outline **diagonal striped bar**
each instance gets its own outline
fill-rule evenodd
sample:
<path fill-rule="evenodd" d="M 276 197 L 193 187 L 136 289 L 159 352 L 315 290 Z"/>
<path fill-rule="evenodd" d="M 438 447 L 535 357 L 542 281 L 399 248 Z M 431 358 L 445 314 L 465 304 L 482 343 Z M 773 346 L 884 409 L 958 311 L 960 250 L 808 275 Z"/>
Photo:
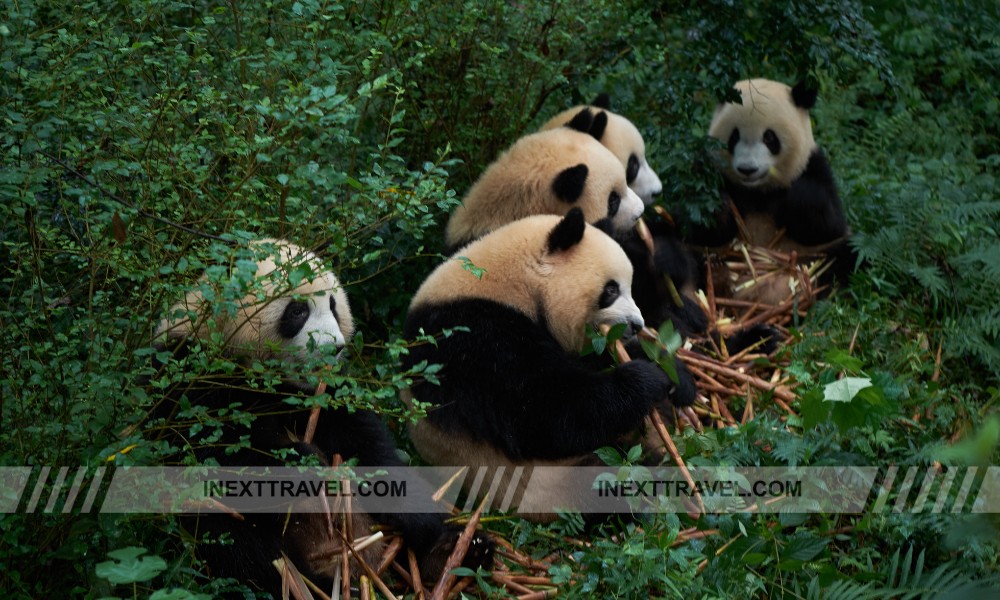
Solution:
<path fill-rule="evenodd" d="M 87 471 L 86 467 L 79 467 L 71 486 L 62 510 L 63 513 L 69 513 L 72 509 L 83 482 L 86 476 Z"/>
<path fill-rule="evenodd" d="M 32 495 L 26 508 L 26 513 L 33 513 L 46 483 L 51 468 L 47 466 L 41 468 L 40 472 L 33 491 Z"/>
<path fill-rule="evenodd" d="M 519 465 L 513 470 L 506 494 L 503 499 L 502 503 L 499 507 L 500 511 L 505 512 L 509 510 L 523 475 L 524 467 Z"/>
<path fill-rule="evenodd" d="M 939 490 L 936 501 L 931 512 L 937 514 L 942 512 L 945 503 L 951 490 L 957 471 L 955 468 L 951 468 L 947 472 Z"/>
<path fill-rule="evenodd" d="M 918 468 L 914 466 L 908 469 L 901 488 L 898 493 L 897 500 L 892 512 L 898 513 L 902 512 L 917 474 Z"/>
<path fill-rule="evenodd" d="M 485 478 L 488 467 L 482 466 L 477 469 L 475 478 L 468 491 L 468 497 L 463 511 L 467 512 L 471 512 L 475 510 L 475 502 L 479 495 L 479 491 Z"/>
<path fill-rule="evenodd" d="M 971 467 L 967 472 L 955 502 L 952 508 L 952 512 L 955 513 L 963 512 L 964 506 L 969 492 L 973 484 L 979 467 Z"/>
<path fill-rule="evenodd" d="M 922 512 L 927 496 L 928 496 L 934 480 L 937 474 L 935 468 L 929 468 L 925 476 L 916 500 L 913 507 L 912 512 L 917 513 Z"/>
<path fill-rule="evenodd" d="M 59 469 L 56 479 L 53 484 L 48 501 L 44 509 L 44 512 L 48 513 L 52 512 L 58 499 L 61 494 L 61 490 L 64 482 L 70 468 L 64 466 Z"/>
<path fill-rule="evenodd" d="M 980 487 L 978 495 L 971 508 L 971 512 L 976 513 L 996 513 L 1000 512 L 1000 467 L 994 466 L 988 467 L 982 483 Z"/>
<path fill-rule="evenodd" d="M 85 513 L 89 512 L 100 489 L 101 485 L 106 469 L 105 467 L 98 467 L 95 472 L 95 476 L 91 483 L 87 496 L 81 509 L 81 513 Z"/>
<path fill-rule="evenodd" d="M 881 488 L 873 509 L 874 512 L 882 512 L 888 499 L 890 493 L 899 467 L 894 466 L 890 466 L 887 470 L 881 486 Z"/>
<path fill-rule="evenodd" d="M 19 505 L 32 472 L 33 467 L 0 467 L 0 514 L 5 513 L 15 513 Z"/>

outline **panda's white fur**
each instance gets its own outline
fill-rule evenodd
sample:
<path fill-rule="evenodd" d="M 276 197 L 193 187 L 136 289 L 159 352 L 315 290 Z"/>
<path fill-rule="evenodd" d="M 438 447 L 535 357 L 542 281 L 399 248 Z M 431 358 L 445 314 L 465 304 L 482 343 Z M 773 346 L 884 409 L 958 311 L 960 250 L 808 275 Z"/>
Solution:
<path fill-rule="evenodd" d="M 284 355 L 300 355 L 308 348 L 328 344 L 343 347 L 355 330 L 346 293 L 337 278 L 314 254 L 284 240 L 264 239 L 251 243 L 254 254 L 264 254 L 257 264 L 251 287 L 243 297 L 234 299 L 236 314 L 208 311 L 202 286 L 189 291 L 183 300 L 171 309 L 169 316 L 159 325 L 158 336 L 179 338 L 191 335 L 205 340 L 212 329 L 221 333 L 228 352 L 233 355 L 261 359 L 273 356 L 276 348 Z M 213 296 L 225 295 L 225 289 L 213 289 Z M 282 322 L 288 323 L 286 331 L 282 331 Z M 290 281 L 301 280 L 294 287 Z M 210 285 L 205 278 L 202 285 Z"/>
<path fill-rule="evenodd" d="M 566 126 L 523 136 L 483 172 L 451 216 L 446 229 L 446 245 L 453 250 L 503 225 L 527 216 L 544 214 L 563 215 L 575 207 L 580 207 L 588 224 L 608 219 L 613 230 L 629 230 L 643 213 L 643 201 L 628 186 L 624 167 L 613 153 L 590 135 Z"/>
<path fill-rule="evenodd" d="M 599 141 L 614 154 L 625 168 L 628 185 L 642 200 L 645 205 L 652 204 L 654 197 L 661 193 L 663 188 L 661 180 L 646 159 L 644 138 L 634 124 L 628 118 L 607 109 L 605 96 L 601 95 L 591 105 L 581 105 L 561 112 L 542 125 L 542 131 L 564 126 L 583 109 L 589 108 L 595 111 L 604 111 L 607 116 L 607 125 L 602 134 L 597 136 Z"/>

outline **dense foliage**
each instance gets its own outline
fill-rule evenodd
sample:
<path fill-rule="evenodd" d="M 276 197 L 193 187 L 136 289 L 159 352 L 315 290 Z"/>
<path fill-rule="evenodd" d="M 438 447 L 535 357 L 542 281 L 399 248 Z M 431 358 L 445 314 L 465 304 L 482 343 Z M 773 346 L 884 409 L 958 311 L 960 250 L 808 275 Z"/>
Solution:
<path fill-rule="evenodd" d="M 702 221 L 717 200 L 718 181 L 706 132 L 713 106 L 739 78 L 810 79 L 822 87 L 815 128 L 836 172 L 865 268 L 839 296 L 816 307 L 787 355 L 801 385 L 803 423 L 781 423 L 766 414 L 739 429 L 684 436 L 681 449 L 693 464 L 928 466 L 996 463 L 1000 421 L 1000 202 L 995 191 L 1000 152 L 1000 7 L 990 0 L 860 4 L 851 0 L 774 1 L 755 8 L 729 1 L 489 3 L 284 1 L 233 3 L 118 0 L 71 3 L 7 0 L 0 30 L 0 309 L 0 466 L 125 465 L 180 460 L 142 421 L 161 388 L 180 373 L 152 373 L 148 349 L 159 317 L 207 267 L 238 262 L 241 240 L 278 235 L 324 251 L 347 283 L 361 334 L 346 368 L 324 376 L 340 387 L 330 402 L 377 406 L 394 423 L 402 412 L 395 393 L 414 374 L 400 373 L 395 359 L 406 346 L 397 333 L 410 296 L 441 257 L 441 225 L 478 173 L 505 147 L 561 109 L 609 91 L 616 110 L 634 119 L 647 139 L 647 155 L 666 185 L 662 202 L 673 212 Z M 552 570 L 568 596 L 673 596 L 903 597 L 997 583 L 999 522 L 984 516 L 885 513 L 707 517 L 697 525 L 721 534 L 673 547 L 677 529 L 694 524 L 669 514 L 610 540 L 600 537 Z M 1 515 L 0 586 L 9 598 L 133 596 L 184 598 L 209 588 L 171 519 L 26 513 Z M 823 407 L 822 386 L 845 374 L 869 378 L 881 412 L 831 411 Z M 572 519 L 548 528 L 506 518 L 490 527 L 538 555 L 548 555 L 574 530 Z"/>

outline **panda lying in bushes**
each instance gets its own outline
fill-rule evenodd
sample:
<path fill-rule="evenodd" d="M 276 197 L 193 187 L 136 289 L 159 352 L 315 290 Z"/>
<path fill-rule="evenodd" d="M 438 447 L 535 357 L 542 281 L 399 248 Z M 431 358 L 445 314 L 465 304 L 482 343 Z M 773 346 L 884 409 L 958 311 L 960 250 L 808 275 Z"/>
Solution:
<path fill-rule="evenodd" d="M 214 461 L 221 465 L 272 466 L 297 463 L 303 458 L 327 465 L 334 455 L 357 460 L 358 466 L 403 466 L 389 433 L 377 415 L 367 410 L 322 409 L 312 442 L 303 441 L 310 410 L 283 402 L 290 396 L 312 396 L 316 390 L 295 378 L 294 367 L 306 351 L 324 352 L 342 348 L 355 330 L 346 294 L 338 280 L 315 255 L 285 241 L 265 240 L 251 246 L 257 256 L 267 255 L 255 265 L 257 287 L 235 302 L 236 312 L 213 308 L 200 287 L 190 291 L 159 326 L 157 349 L 172 351 L 171 361 L 184 361 L 196 347 L 207 348 L 214 333 L 223 339 L 222 354 L 241 367 L 235 372 L 193 373 L 167 392 L 153 416 L 164 418 L 162 427 L 173 445 L 189 445 L 199 464 Z M 328 589 L 339 566 L 340 537 L 329 537 L 325 514 L 316 511 L 289 514 L 247 514 L 240 521 L 227 514 L 213 513 L 182 519 L 185 527 L 213 539 L 226 535 L 233 541 L 227 544 L 204 542 L 196 548 L 214 576 L 234 578 L 280 598 L 281 576 L 272 563 L 284 553 L 306 578 Z M 377 523 L 401 534 L 428 578 L 437 578 L 461 531 L 445 523 L 443 515 L 422 513 L 366 514 L 356 509 L 350 514 L 354 535 L 364 535 Z M 290 366 L 287 377 L 269 392 L 245 368 L 253 361 L 280 358 Z M 493 544 L 484 534 L 476 534 L 464 564 L 470 568 L 491 565 Z M 234 408 L 256 416 L 249 425 L 227 419 Z M 186 424 L 178 414 L 190 405 L 205 412 Z M 223 422 L 220 437 L 211 426 L 202 429 L 200 423 L 206 416 Z M 379 557 L 378 544 L 363 553 L 369 562 Z M 248 435 L 250 448 L 232 449 Z M 212 291 L 217 298 L 225 292 L 219 286 Z M 291 450 L 300 458 L 283 458 Z M 429 497 L 431 489 L 417 490 Z M 325 554 L 334 558 L 316 559 Z"/>

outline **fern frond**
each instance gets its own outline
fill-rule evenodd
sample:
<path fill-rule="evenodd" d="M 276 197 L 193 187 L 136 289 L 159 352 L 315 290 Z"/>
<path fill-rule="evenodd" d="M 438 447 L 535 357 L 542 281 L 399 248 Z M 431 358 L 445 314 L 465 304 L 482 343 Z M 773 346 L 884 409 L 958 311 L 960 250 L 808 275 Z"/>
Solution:
<path fill-rule="evenodd" d="M 922 550 L 915 558 L 912 545 L 900 560 L 900 549 L 894 554 L 891 562 L 881 573 L 886 577 L 887 585 L 871 590 L 874 597 L 884 598 L 888 597 L 909 600 L 928 598 L 953 598 L 984 597 L 980 594 L 994 591 L 998 582 L 997 578 L 975 579 L 956 563 L 947 562 L 928 572 L 924 572 L 925 554 Z"/>

